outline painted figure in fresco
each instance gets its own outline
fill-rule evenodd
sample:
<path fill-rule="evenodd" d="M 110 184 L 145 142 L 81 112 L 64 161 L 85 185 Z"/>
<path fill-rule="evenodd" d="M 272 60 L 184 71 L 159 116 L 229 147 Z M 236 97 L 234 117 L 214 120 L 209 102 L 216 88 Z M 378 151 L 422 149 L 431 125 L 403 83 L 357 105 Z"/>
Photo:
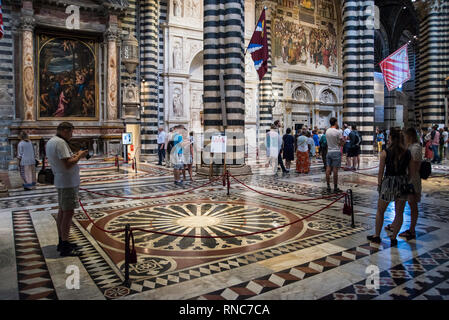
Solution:
<path fill-rule="evenodd" d="M 57 37 L 49 40 L 43 36 L 46 40 L 40 48 L 39 59 L 39 117 L 95 117 L 96 88 L 95 69 L 95 60 L 93 49 L 85 42 L 72 39 L 60 38 Z"/>
<path fill-rule="evenodd" d="M 60 94 L 59 99 L 58 109 L 56 111 L 53 115 L 55 117 L 63 117 L 70 101 L 69 99 L 70 89 L 69 87 L 65 87 Z"/>
<path fill-rule="evenodd" d="M 300 3 L 300 5 L 304 8 L 311 10 L 315 9 L 314 8 L 314 0 L 301 0 Z"/>

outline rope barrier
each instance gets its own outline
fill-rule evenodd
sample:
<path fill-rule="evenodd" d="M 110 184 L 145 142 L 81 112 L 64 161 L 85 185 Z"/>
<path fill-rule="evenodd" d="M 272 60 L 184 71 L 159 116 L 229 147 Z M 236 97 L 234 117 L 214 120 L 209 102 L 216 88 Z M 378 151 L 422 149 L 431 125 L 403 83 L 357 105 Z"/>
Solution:
<path fill-rule="evenodd" d="M 239 180 L 231 174 L 229 174 L 234 180 L 241 184 L 245 187 L 257 193 L 274 198 L 282 200 L 294 201 L 301 202 L 311 201 L 318 200 L 333 198 L 337 196 L 343 195 L 343 196 L 347 193 L 340 193 L 322 197 L 318 198 L 302 199 L 289 198 L 280 196 L 277 196 L 259 191 L 252 188 Z"/>
<path fill-rule="evenodd" d="M 344 171 L 351 171 L 356 173 L 358 171 L 365 171 L 374 169 L 379 167 L 378 164 L 377 166 L 368 168 L 365 168 L 354 170 L 351 169 L 346 167 L 340 167 L 340 169 L 347 169 Z"/>
<path fill-rule="evenodd" d="M 335 203 L 345 197 L 345 193 L 338 198 L 333 201 L 329 204 L 322 208 L 308 215 L 289 223 L 276 227 L 260 231 L 248 233 L 233 235 L 210 236 L 196 235 L 186 235 L 160 231 L 154 230 L 149 230 L 141 228 L 131 228 L 130 231 L 139 231 L 156 234 L 170 236 L 191 238 L 195 238 L 210 239 L 219 238 L 221 239 L 237 237 L 245 237 L 249 236 L 268 232 L 287 227 L 294 224 L 311 217 L 316 214 L 330 207 Z M 88 218 L 91 223 L 98 229 L 104 232 L 109 233 L 115 233 L 124 232 L 125 228 L 117 230 L 106 230 L 96 225 L 85 209 L 80 199 L 79 200 L 80 206 L 85 214 Z"/>
<path fill-rule="evenodd" d="M 217 181 L 223 177 L 221 176 L 204 184 L 181 192 L 174 193 L 158 196 L 137 197 L 118 196 L 110 195 L 107 194 L 94 191 L 84 188 L 78 188 L 81 190 L 91 193 L 103 196 L 124 199 L 136 200 L 153 199 L 168 197 L 172 196 L 179 195 L 204 187 Z"/>

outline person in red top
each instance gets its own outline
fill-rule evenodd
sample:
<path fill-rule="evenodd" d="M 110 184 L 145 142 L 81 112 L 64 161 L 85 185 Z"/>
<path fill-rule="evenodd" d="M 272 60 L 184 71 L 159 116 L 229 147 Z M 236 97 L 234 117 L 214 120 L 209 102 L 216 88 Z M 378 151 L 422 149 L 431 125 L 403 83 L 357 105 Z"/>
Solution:
<path fill-rule="evenodd" d="M 430 162 L 439 164 L 441 163 L 441 159 L 439 155 L 439 154 L 440 134 L 438 130 L 438 125 L 434 125 L 431 134 L 432 148 L 434 155 L 433 160 Z"/>

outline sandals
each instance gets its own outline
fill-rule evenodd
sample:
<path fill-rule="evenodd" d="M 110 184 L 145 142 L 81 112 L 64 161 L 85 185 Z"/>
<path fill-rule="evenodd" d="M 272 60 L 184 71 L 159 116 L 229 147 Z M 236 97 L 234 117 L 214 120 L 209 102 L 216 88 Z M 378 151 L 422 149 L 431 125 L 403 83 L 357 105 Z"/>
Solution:
<path fill-rule="evenodd" d="M 378 236 L 370 235 L 372 236 L 367 236 L 367 239 L 372 242 L 380 244 L 382 241 L 380 237 Z"/>
<path fill-rule="evenodd" d="M 416 233 L 411 233 L 411 231 L 409 230 L 407 230 L 403 232 L 398 235 L 398 236 L 403 237 L 404 237 L 408 240 L 416 239 Z"/>
<path fill-rule="evenodd" d="M 390 238 L 390 243 L 391 247 L 397 246 L 398 242 L 396 238 Z"/>

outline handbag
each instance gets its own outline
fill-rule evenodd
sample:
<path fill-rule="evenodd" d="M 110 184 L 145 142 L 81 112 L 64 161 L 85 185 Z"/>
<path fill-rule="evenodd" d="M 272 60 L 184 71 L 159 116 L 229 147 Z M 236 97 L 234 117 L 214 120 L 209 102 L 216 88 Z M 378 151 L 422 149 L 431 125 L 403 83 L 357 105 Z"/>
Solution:
<path fill-rule="evenodd" d="M 45 168 L 45 157 L 42 162 L 43 162 L 42 167 L 38 174 L 38 182 L 44 184 L 54 184 L 54 175 L 51 169 L 49 168 Z"/>

